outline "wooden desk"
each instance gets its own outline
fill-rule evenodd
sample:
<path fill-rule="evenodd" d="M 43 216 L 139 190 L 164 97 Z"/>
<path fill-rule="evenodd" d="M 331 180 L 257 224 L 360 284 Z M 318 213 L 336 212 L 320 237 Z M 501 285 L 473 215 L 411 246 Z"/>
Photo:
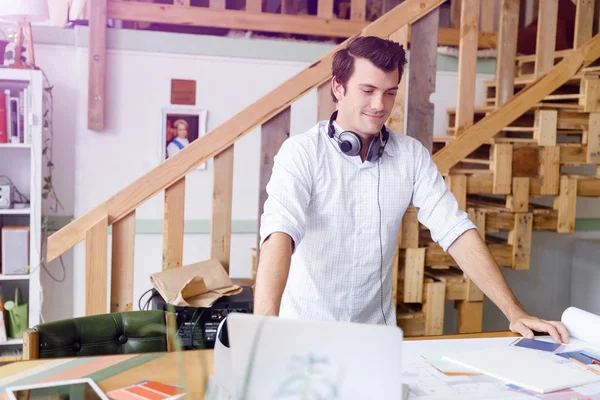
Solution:
<path fill-rule="evenodd" d="M 29 375 L 38 374 L 34 381 L 47 380 L 71 379 L 90 376 L 96 381 L 102 390 L 106 392 L 126 386 L 145 380 L 156 380 L 167 384 L 178 385 L 185 384 L 180 379 L 183 375 L 188 393 L 192 394 L 191 398 L 203 398 L 205 387 L 204 377 L 214 374 L 213 365 L 213 350 L 197 350 L 180 352 L 134 355 L 125 355 L 55 359 L 49 359 L 26 361 L 21 361 L 0 367 L 0 393 L 4 393 L 4 387 L 17 384 Z M 485 333 L 406 338 L 406 341 L 447 339 L 486 338 L 520 336 L 511 332 L 492 332 Z"/>

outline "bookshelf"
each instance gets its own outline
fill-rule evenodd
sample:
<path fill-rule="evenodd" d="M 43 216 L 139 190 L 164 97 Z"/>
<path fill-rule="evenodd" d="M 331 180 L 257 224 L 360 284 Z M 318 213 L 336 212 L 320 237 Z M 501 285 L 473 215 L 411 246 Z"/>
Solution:
<path fill-rule="evenodd" d="M 7 117 L 0 112 L 0 130 L 5 128 L 5 138 L 0 132 L 0 186 L 10 182 L 24 197 L 12 192 L 13 208 L 0 208 L 0 233 L 5 231 L 6 227 L 23 227 L 28 230 L 27 254 L 29 263 L 25 273 L 6 273 L 2 251 L 7 253 L 12 250 L 0 242 L 0 284 L 4 301 L 14 300 L 15 290 L 18 286 L 23 301 L 28 303 L 28 327 L 40 324 L 41 314 L 41 283 L 40 279 L 42 203 L 43 159 L 42 154 L 43 137 L 43 77 L 41 71 L 0 67 L 0 101 L 4 100 L 4 109 L 9 113 L 11 103 L 6 101 L 6 97 L 19 100 L 14 102 L 11 116 Z M 8 349 L 17 349 L 22 346 L 22 338 L 14 338 L 8 337 L 8 341 L 0 341 L 0 353 L 4 353 Z M 18 108 L 16 125 L 9 119 L 14 117 L 14 107 Z M 11 138 L 13 130 L 17 129 L 18 139 Z M 5 320 L 8 324 L 8 312 L 5 311 Z M 26 196 L 30 203 L 23 201 Z M 2 118 L 8 119 L 4 125 Z M 21 202 L 15 206 L 14 202 Z"/>

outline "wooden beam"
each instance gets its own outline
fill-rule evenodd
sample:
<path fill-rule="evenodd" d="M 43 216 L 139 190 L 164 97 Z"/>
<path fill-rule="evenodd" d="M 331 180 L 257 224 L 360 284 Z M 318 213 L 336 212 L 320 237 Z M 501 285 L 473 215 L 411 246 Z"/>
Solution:
<path fill-rule="evenodd" d="M 165 190 L 164 213 L 163 244 L 163 250 L 162 269 L 164 270 L 172 268 L 181 267 L 183 260 L 184 213 L 185 211 L 185 178 L 184 176 Z"/>
<path fill-rule="evenodd" d="M 317 16 L 320 18 L 329 18 L 329 19 L 333 18 L 334 4 L 333 0 L 318 0 L 317 5 L 318 9 L 317 12 Z"/>
<path fill-rule="evenodd" d="M 262 0 L 246 0 L 246 4 L 245 11 L 251 13 L 258 13 L 262 12 Z"/>
<path fill-rule="evenodd" d="M 110 312 L 124 312 L 133 310 L 133 292 L 134 270 L 135 240 L 136 216 L 136 212 L 134 210 L 124 218 L 113 225 L 112 236 L 111 282 L 110 291 L 111 295 Z"/>
<path fill-rule="evenodd" d="M 332 82 L 328 81 L 317 88 L 317 121 L 329 120 L 331 116 L 336 109 L 336 103 L 333 99 L 331 93 L 331 83 Z"/>
<path fill-rule="evenodd" d="M 425 293 L 426 291 L 425 300 L 423 306 L 423 310 L 426 316 L 425 329 L 425 335 L 438 335 L 443 334 L 445 303 L 446 284 L 443 282 L 430 282 L 426 284 Z"/>
<path fill-rule="evenodd" d="M 576 5 L 575 30 L 574 35 L 574 48 L 576 49 L 582 46 L 586 42 L 592 38 L 593 27 L 594 23 L 594 0 L 577 0 Z"/>
<path fill-rule="evenodd" d="M 413 22 L 441 4 L 445 0 L 407 0 L 366 27 L 310 65 L 260 98 L 259 99 L 177 153 L 174 157 L 170 157 L 152 170 L 97 206 L 49 237 L 48 241 L 47 262 L 52 261 L 84 239 L 86 230 L 90 227 L 103 215 L 109 215 L 109 224 L 116 222 L 150 198 L 180 179 L 198 166 L 226 149 L 253 129 L 288 107 L 293 102 L 310 90 L 330 79 L 332 58 L 335 52 L 344 47 L 356 36 L 374 36 L 387 37 L 400 27 Z M 128 3 L 135 6 L 148 6 L 143 3 Z"/>
<path fill-rule="evenodd" d="M 405 68 L 403 75 L 399 84 L 394 106 L 386 124 L 390 129 L 397 133 L 404 133 L 405 118 L 406 92 L 407 71 Z M 390 35 L 390 40 L 395 41 L 403 46 L 406 51 L 408 48 L 408 40 L 409 26 L 406 25 Z"/>
<path fill-rule="evenodd" d="M 268 197 L 266 187 L 271 178 L 274 162 L 274 158 L 283 143 L 290 136 L 291 107 L 288 107 L 279 114 L 264 124 L 261 130 L 261 146 L 260 159 L 259 182 L 258 218 L 257 251 L 257 262 L 260 262 L 260 227 L 261 217 L 264 211 L 264 204 Z"/>
<path fill-rule="evenodd" d="M 517 49 L 519 10 L 520 3 L 519 0 L 501 0 L 500 11 L 498 55 L 496 75 L 496 108 L 501 106 L 513 97 L 514 88 L 515 64 Z"/>
<path fill-rule="evenodd" d="M 432 157 L 440 172 L 445 173 L 452 167 L 505 127 L 529 110 L 546 96 L 553 92 L 569 80 L 582 66 L 586 66 L 600 57 L 600 36 L 597 36 L 557 64 L 545 75 L 522 90 L 501 108 L 493 111 L 476 124 L 466 130 L 463 135 L 459 136 Z"/>
<path fill-rule="evenodd" d="M 408 80 L 407 135 L 417 139 L 431 152 L 432 147 L 434 112 L 434 106 L 430 99 L 431 94 L 435 92 L 437 52 L 437 45 L 436 40 L 439 21 L 439 9 L 436 8 L 418 21 L 411 25 L 411 31 L 414 36 L 411 47 L 408 70 Z"/>
<path fill-rule="evenodd" d="M 107 309 L 108 271 L 107 265 L 108 237 L 108 216 L 104 215 L 90 228 L 86 232 L 86 256 L 85 311 L 86 316 L 92 315 L 105 314 Z"/>
<path fill-rule="evenodd" d="M 460 26 L 462 3 L 463 0 L 451 0 L 450 3 L 450 24 L 451 28 L 459 28 Z"/>
<path fill-rule="evenodd" d="M 480 0 L 462 0 L 461 19 L 461 36 L 459 48 L 457 103 L 455 123 L 455 135 L 459 135 L 467 128 L 472 126 L 474 119 L 476 74 L 477 60 L 478 25 L 480 8 Z"/>
<path fill-rule="evenodd" d="M 229 275 L 230 269 L 231 225 L 233 186 L 234 164 L 234 146 L 231 146 L 223 152 L 214 157 L 213 192 L 212 213 L 211 224 L 211 258 L 217 258 Z"/>
<path fill-rule="evenodd" d="M 556 43 L 556 37 L 558 13 L 558 0 L 544 0 L 539 7 L 538 25 L 535 60 L 535 67 L 534 76 L 539 77 L 545 74 L 554 64 L 554 55 Z"/>
<path fill-rule="evenodd" d="M 480 8 L 481 6 L 481 19 L 480 17 L 481 25 L 481 30 L 487 32 L 495 32 L 495 21 L 496 23 L 495 14 L 495 10 L 496 0 L 481 0 Z"/>
<path fill-rule="evenodd" d="M 230 29 L 237 29 L 334 37 L 347 38 L 358 35 L 361 30 L 366 28 L 370 23 L 366 21 L 354 20 L 347 20 L 317 16 L 276 14 L 270 13 L 260 13 L 254 7 L 251 12 L 236 10 L 223 10 L 200 7 L 185 8 L 160 4 L 136 2 L 127 2 L 116 0 L 108 0 L 108 18 L 114 19 L 196 26 L 201 26 Z M 439 28 L 437 36 L 439 45 L 450 46 L 458 46 L 460 39 L 460 30 L 452 28 Z M 493 32 L 479 32 L 478 48 L 495 48 L 497 43 L 497 35 Z M 444 1 L 427 0 L 424 4 L 423 11 L 430 11 L 429 2 L 435 1 L 438 5 Z M 390 20 L 385 16 L 388 23 L 392 23 L 395 30 L 404 25 Z M 409 22 L 413 22 L 419 18 L 414 18 Z M 414 4 L 415 0 L 407 1 Z"/>
<path fill-rule="evenodd" d="M 351 0 L 351 10 L 350 19 L 353 20 L 361 21 L 365 21 L 366 17 L 366 9 L 367 4 L 366 0 Z"/>
<path fill-rule="evenodd" d="M 90 0 L 89 25 L 90 30 L 88 59 L 89 67 L 88 96 L 88 129 L 96 131 L 100 131 L 104 130 L 105 124 L 105 110 L 106 44 L 107 4 L 107 0 Z"/>

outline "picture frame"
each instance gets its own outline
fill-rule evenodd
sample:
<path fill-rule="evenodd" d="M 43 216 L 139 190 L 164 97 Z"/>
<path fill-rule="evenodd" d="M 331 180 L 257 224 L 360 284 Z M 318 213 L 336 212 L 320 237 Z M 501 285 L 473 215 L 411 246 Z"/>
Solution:
<path fill-rule="evenodd" d="M 206 134 L 207 110 L 193 107 L 167 107 L 162 109 L 162 125 L 160 139 L 160 163 L 171 157 L 172 157 L 195 140 Z M 198 170 L 205 170 L 208 164 L 204 162 L 197 167 Z"/>

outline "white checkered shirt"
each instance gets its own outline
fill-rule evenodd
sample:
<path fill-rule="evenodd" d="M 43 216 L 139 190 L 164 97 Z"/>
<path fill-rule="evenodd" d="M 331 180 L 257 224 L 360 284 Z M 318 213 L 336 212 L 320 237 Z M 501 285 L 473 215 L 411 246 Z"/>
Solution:
<path fill-rule="evenodd" d="M 261 243 L 273 232 L 284 232 L 292 238 L 295 245 L 288 278 L 281 301 L 280 316 L 291 318 L 345 321 L 364 323 L 396 324 L 392 293 L 392 261 L 402 218 L 411 201 L 417 209 L 419 221 L 429 228 L 433 238 L 445 251 L 460 234 L 475 227 L 465 212 L 461 211 L 425 147 L 415 139 L 390 131 L 390 139 L 379 162 L 361 162 L 360 156 L 348 156 L 342 153 L 338 145 L 327 133 L 328 121 L 322 121 L 303 134 L 292 136 L 284 142 L 275 158 L 260 227 Z M 380 219 L 377 197 L 378 185 L 381 210 L 381 237 L 383 260 L 381 264 L 380 237 Z"/>

